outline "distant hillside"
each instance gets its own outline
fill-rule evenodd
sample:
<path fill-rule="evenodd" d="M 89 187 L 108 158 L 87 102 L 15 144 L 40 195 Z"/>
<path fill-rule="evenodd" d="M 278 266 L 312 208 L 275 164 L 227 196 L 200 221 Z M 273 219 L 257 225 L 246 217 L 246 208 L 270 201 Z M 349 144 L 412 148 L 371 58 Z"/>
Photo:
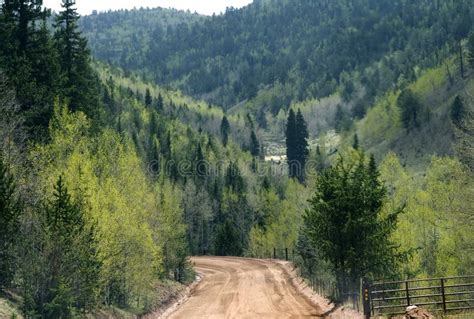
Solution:
<path fill-rule="evenodd" d="M 423 171 L 429 165 L 432 156 L 454 156 L 456 142 L 455 129 L 452 119 L 452 111 L 454 99 L 458 96 L 462 99 L 465 109 L 474 111 L 473 100 L 468 97 L 474 90 L 474 74 L 471 70 L 469 75 L 464 78 L 457 76 L 449 77 L 448 69 L 456 69 L 452 58 L 441 66 L 423 71 L 418 80 L 410 84 L 407 88 L 411 90 L 420 102 L 419 109 L 417 110 L 419 125 L 408 129 L 404 127 L 400 108 L 398 102 L 400 91 L 392 91 L 380 98 L 368 112 L 365 118 L 356 123 L 350 133 L 346 133 L 346 140 L 342 143 L 350 146 L 353 142 L 353 133 L 358 135 L 361 145 L 368 151 L 374 154 L 381 160 L 388 152 L 395 152 L 400 158 L 403 164 L 413 168 L 418 171 Z"/>
<path fill-rule="evenodd" d="M 324 97 L 341 90 L 346 100 L 351 100 L 361 86 L 364 91 L 364 102 L 360 109 L 368 106 L 372 97 L 406 81 L 415 80 L 417 67 L 425 68 L 435 65 L 457 50 L 457 40 L 467 35 L 471 26 L 470 20 L 474 10 L 470 0 L 444 1 L 421 0 L 417 1 L 367 0 L 316 1 L 256 0 L 249 6 L 236 10 L 228 10 L 225 14 L 204 19 L 189 14 L 174 12 L 174 23 L 158 23 L 156 18 L 165 13 L 164 9 L 121 12 L 84 17 L 82 25 L 96 57 L 142 73 L 157 83 L 171 85 L 197 97 L 201 97 L 227 108 L 241 101 L 263 95 L 270 95 L 266 105 L 257 105 L 276 115 L 281 108 L 287 108 L 292 101 Z"/>
<path fill-rule="evenodd" d="M 156 8 L 152 9 L 144 8 L 140 9 L 113 11 L 98 13 L 94 13 L 81 19 L 80 24 L 84 34 L 89 40 L 89 46 L 95 57 L 100 60 L 113 62 L 127 68 L 133 66 L 147 64 L 147 52 L 155 38 L 159 37 L 168 30 L 180 25 L 193 23 L 201 20 L 206 17 L 195 13 L 172 9 Z"/>

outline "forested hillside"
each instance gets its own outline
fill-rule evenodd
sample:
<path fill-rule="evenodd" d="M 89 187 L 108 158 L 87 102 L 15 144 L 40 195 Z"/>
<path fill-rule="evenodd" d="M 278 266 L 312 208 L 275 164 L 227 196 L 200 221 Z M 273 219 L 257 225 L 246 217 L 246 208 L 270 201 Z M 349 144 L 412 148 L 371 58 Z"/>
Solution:
<path fill-rule="evenodd" d="M 85 40 L 77 28 L 77 17 L 73 1 L 66 2 L 61 13 L 55 19 L 53 34 L 47 27 L 49 14 L 39 3 L 8 1 L 2 4 L 2 44 L 0 82 L 1 110 L 0 202 L 1 232 L 0 287 L 25 317 L 35 316 L 44 318 L 75 317 L 85 312 L 99 316 L 101 312 L 112 313 L 118 308 L 138 314 L 150 311 L 168 299 L 173 291 L 194 278 L 186 257 L 197 254 L 242 255 L 249 249 L 249 234 L 254 227 L 273 227 L 286 230 L 270 245 L 279 246 L 294 246 L 298 229 L 290 226 L 288 220 L 297 220 L 303 186 L 287 178 L 285 173 L 270 174 L 270 165 L 259 161 L 261 150 L 252 118 L 236 116 L 227 118 L 221 109 L 125 75 L 122 71 L 91 61 Z M 281 204 L 289 209 L 278 215 Z"/>
<path fill-rule="evenodd" d="M 101 30 L 100 33 L 89 33 L 88 35 L 97 41 L 89 41 L 91 50 L 97 53 L 97 58 L 107 62 L 117 62 L 127 70 L 131 70 L 128 66 L 146 63 L 148 57 L 146 53 L 156 40 L 162 33 L 171 32 L 171 28 L 182 27 L 204 19 L 201 15 L 176 10 L 159 8 L 151 9 L 141 8 L 137 10 L 132 10 L 112 11 L 105 14 L 101 13 L 94 13 L 86 18 L 81 19 L 81 27 L 85 30 Z"/>
<path fill-rule="evenodd" d="M 457 49 L 458 41 L 468 35 L 473 8 L 470 1 L 389 1 L 369 0 L 317 1 L 259 0 L 242 9 L 228 11 L 223 15 L 205 18 L 193 23 L 183 23 L 165 28 L 157 23 L 152 30 L 148 28 L 151 19 L 143 19 L 141 24 L 123 23 L 120 30 L 136 29 L 136 34 L 148 33 L 152 40 L 144 46 L 132 41 L 126 41 L 128 52 L 121 46 L 108 47 L 109 41 L 118 42 L 122 32 L 116 32 L 109 38 L 103 37 L 117 27 L 117 14 L 106 13 L 84 17 L 82 26 L 92 45 L 94 54 L 102 59 L 142 73 L 152 80 L 179 88 L 190 94 L 203 97 L 227 108 L 245 99 L 252 99 L 258 95 L 268 93 L 274 96 L 274 101 L 259 107 L 265 107 L 275 114 L 282 108 L 287 108 L 292 100 L 300 100 L 315 97 L 325 97 L 341 89 L 346 99 L 352 97 L 359 84 L 365 87 L 366 105 L 374 95 L 407 81 L 412 81 L 416 76 L 416 67 L 423 68 L 435 65 Z M 119 15 L 134 17 L 138 12 L 130 11 Z M 146 59 L 134 59 L 137 52 Z"/>
<path fill-rule="evenodd" d="M 187 257 L 194 255 L 268 257 L 274 248 L 294 250 L 303 275 L 317 276 L 344 294 L 358 288 L 360 277 L 396 279 L 470 274 L 474 268 L 473 225 L 474 75 L 473 7 L 470 0 L 435 1 L 337 0 L 255 0 L 251 5 L 210 17 L 169 9 L 122 10 L 79 17 L 74 0 L 65 0 L 61 12 L 54 16 L 39 1 L 9 0 L 1 1 L 0 40 L 0 318 L 4 313 L 33 318 L 118 317 L 146 314 L 162 306 L 196 277 Z"/>

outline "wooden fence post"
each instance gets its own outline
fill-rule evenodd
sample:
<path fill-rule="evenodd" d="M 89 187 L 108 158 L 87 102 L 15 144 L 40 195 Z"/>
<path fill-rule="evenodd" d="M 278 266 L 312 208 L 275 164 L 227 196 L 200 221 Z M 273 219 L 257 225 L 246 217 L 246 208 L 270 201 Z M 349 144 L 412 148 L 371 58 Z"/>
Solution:
<path fill-rule="evenodd" d="M 285 248 L 285 260 L 288 261 L 289 260 L 288 255 L 288 248 Z"/>
<path fill-rule="evenodd" d="M 407 303 L 407 307 L 411 306 L 410 305 L 409 287 L 409 282 L 407 281 L 405 281 L 406 298 Z"/>
<path fill-rule="evenodd" d="M 276 248 L 272 249 L 274 250 L 273 253 L 273 259 L 276 259 Z"/>
<path fill-rule="evenodd" d="M 444 278 L 441 278 L 441 288 L 442 298 L 443 310 L 446 315 L 447 310 L 446 305 L 446 300 L 445 291 Z"/>
<path fill-rule="evenodd" d="M 362 299 L 364 315 L 366 319 L 370 319 L 371 315 L 371 305 L 370 301 L 371 295 L 370 297 L 371 290 L 370 283 L 368 279 L 363 277 L 362 282 Z"/>

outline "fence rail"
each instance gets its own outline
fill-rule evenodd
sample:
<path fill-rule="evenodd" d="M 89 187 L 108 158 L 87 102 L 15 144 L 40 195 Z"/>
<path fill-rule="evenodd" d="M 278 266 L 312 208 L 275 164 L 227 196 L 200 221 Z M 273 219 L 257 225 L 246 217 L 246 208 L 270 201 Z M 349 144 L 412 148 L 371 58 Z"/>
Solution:
<path fill-rule="evenodd" d="M 291 260 L 293 261 L 294 260 L 295 252 L 293 249 L 284 248 L 280 249 L 279 248 L 275 248 L 273 249 L 272 258 L 275 259 L 280 259 L 288 261 Z"/>

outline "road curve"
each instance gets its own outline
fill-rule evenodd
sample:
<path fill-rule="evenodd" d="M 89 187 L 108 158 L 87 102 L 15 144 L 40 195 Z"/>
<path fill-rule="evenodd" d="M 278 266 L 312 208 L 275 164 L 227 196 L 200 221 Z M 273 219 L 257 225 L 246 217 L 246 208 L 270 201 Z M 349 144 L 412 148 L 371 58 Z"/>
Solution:
<path fill-rule="evenodd" d="M 212 319 L 223 318 L 304 318 L 319 317 L 323 311 L 308 301 L 305 297 L 301 296 L 291 284 L 287 273 L 277 264 L 271 261 L 241 258 L 221 257 L 193 257 L 192 261 L 197 272 L 203 276 L 201 282 L 196 286 L 188 300 L 167 318 L 177 319 L 206 318 Z"/>

